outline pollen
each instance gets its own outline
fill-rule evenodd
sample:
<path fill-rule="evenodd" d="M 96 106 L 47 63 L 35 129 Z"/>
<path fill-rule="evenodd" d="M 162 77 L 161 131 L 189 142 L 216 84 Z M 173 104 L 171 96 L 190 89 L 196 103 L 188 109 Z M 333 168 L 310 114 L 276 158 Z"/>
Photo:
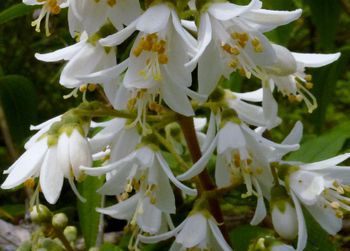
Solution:
<path fill-rule="evenodd" d="M 24 186 L 27 188 L 33 189 L 35 186 L 35 182 L 34 178 L 30 178 L 28 179 L 24 182 Z"/>
<path fill-rule="evenodd" d="M 253 45 L 254 50 L 256 53 L 260 53 L 263 52 L 263 47 L 259 38 L 257 37 L 256 37 L 251 40 L 252 47 Z"/>
<path fill-rule="evenodd" d="M 305 85 L 306 88 L 310 90 L 311 89 L 313 88 L 314 84 L 311 82 L 307 82 Z"/>
<path fill-rule="evenodd" d="M 167 64 L 168 62 L 168 56 L 165 54 L 159 54 L 158 57 L 158 62 L 161 64 Z"/>
<path fill-rule="evenodd" d="M 107 4 L 111 7 L 115 6 L 117 2 L 117 0 L 107 0 Z"/>

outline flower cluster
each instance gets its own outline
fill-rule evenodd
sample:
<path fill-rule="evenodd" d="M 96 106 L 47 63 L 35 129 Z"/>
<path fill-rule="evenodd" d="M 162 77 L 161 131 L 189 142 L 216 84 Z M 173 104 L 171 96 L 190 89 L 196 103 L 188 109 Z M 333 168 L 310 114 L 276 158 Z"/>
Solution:
<path fill-rule="evenodd" d="M 32 23 L 40 31 L 41 20 L 45 19 L 46 34 L 49 34 L 49 16 L 60 12 L 61 8 L 68 8 L 68 21 L 70 34 L 77 39 L 77 43 L 53 52 L 35 55 L 38 60 L 47 62 L 66 61 L 60 76 L 60 84 L 73 90 L 67 97 L 78 95 L 79 91 L 84 93 L 84 101 L 81 106 L 33 128 L 39 130 L 25 145 L 26 151 L 5 173 L 9 175 L 1 187 L 6 190 L 39 178 L 36 199 L 40 189 L 48 202 L 54 205 L 59 197 L 65 176 L 82 201 L 73 180 L 82 181 L 85 175 L 106 177 L 105 183 L 97 192 L 103 195 L 117 197 L 118 203 L 96 211 L 118 219 L 127 220 L 131 232 L 130 249 L 137 249 L 140 243 L 152 243 L 175 237 L 171 250 L 232 250 L 220 228 L 224 224 L 213 207 L 216 201 L 215 192 L 244 185 L 247 191 L 241 197 L 256 197 L 256 209 L 250 224 L 259 224 L 268 214 L 267 201 L 274 228 L 283 240 L 298 239 L 296 250 L 304 250 L 307 237 L 302 207 L 306 208 L 328 233 L 335 234 L 341 229 L 343 212 L 350 210 L 348 167 L 336 166 L 348 158 L 348 154 L 312 164 L 284 161 L 283 156 L 298 149 L 302 134 L 302 125 L 299 121 L 282 143 L 276 143 L 265 137 L 264 132 L 279 125 L 278 106 L 272 92 L 276 89 L 292 101 L 304 101 L 310 113 L 318 106 L 310 90 L 313 86 L 311 75 L 305 73 L 306 68 L 324 66 L 337 60 L 341 54 L 307 54 L 291 52 L 286 48 L 273 43 L 263 34 L 298 19 L 303 11 L 276 11 L 263 9 L 261 0 L 252 0 L 246 7 L 225 1 L 153 1 L 113 0 L 88 1 L 76 0 L 24 0 L 25 4 L 42 5 L 40 16 Z M 245 93 L 238 93 L 222 87 L 220 81 L 234 73 L 248 79 L 254 78 L 260 81 L 261 88 Z M 179 196 L 195 201 L 193 208 L 181 224 L 174 228 L 171 215 L 176 214 L 174 188 Z M 92 105 L 86 100 L 85 92 L 103 89 L 108 105 Z M 208 175 L 206 167 L 215 158 L 214 182 L 202 176 Z M 187 19 L 182 19 L 184 12 L 195 13 Z M 294 250 L 293 247 L 277 242 L 286 250 Z M 90 121 L 98 117 L 105 119 L 101 122 Z M 188 161 L 191 154 L 193 162 Z"/>

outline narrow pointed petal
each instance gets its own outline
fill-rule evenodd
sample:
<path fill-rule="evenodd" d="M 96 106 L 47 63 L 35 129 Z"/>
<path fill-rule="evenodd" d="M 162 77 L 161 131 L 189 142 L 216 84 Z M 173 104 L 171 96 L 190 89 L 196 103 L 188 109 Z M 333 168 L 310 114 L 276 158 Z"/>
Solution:
<path fill-rule="evenodd" d="M 217 19 L 220 20 L 225 21 L 231 19 L 240 15 L 248 11 L 253 8 L 255 8 L 260 4 L 258 0 L 253 0 L 248 4 L 250 5 L 242 6 L 230 3 L 215 3 L 210 5 L 208 12 Z"/>
<path fill-rule="evenodd" d="M 301 206 L 293 191 L 291 191 L 291 197 L 295 207 L 297 216 L 298 226 L 298 238 L 297 247 L 296 251 L 303 251 L 307 243 L 307 231 L 305 222 L 304 217 Z"/>
<path fill-rule="evenodd" d="M 192 58 L 190 62 L 186 63 L 186 66 L 191 67 L 196 64 L 206 49 L 210 42 L 212 38 L 212 29 L 210 21 L 209 14 L 207 13 L 203 13 L 200 19 L 199 31 L 198 36 L 198 50 L 195 56 L 195 57 Z"/>
<path fill-rule="evenodd" d="M 156 156 L 158 160 L 161 167 L 168 177 L 173 184 L 181 190 L 187 194 L 191 196 L 196 196 L 197 194 L 197 190 L 195 189 L 190 188 L 181 183 L 173 174 L 170 168 L 165 160 L 161 155 L 162 154 L 157 153 Z"/>
<path fill-rule="evenodd" d="M 302 63 L 306 67 L 321 67 L 332 63 L 337 60 L 338 60 L 341 55 L 340 53 L 330 54 L 317 54 L 297 53 L 292 53 L 292 54 L 297 61 Z"/>
<path fill-rule="evenodd" d="M 158 208 L 157 208 L 149 202 L 149 198 L 147 196 L 143 201 L 142 210 L 143 208 L 143 213 L 138 216 L 137 220 L 138 226 L 143 230 L 141 231 L 146 232 L 152 234 L 158 233 L 161 225 L 162 213 Z"/>
<path fill-rule="evenodd" d="M 10 189 L 15 187 L 21 184 L 33 175 L 38 171 L 44 158 L 47 149 L 46 138 L 36 143 L 21 156 L 7 171 L 9 174 L 4 182 L 1 186 L 2 189 Z"/>
<path fill-rule="evenodd" d="M 260 186 L 256 178 L 254 176 L 253 178 L 253 182 L 254 186 L 257 191 L 258 196 L 257 197 L 257 204 L 256 208 L 255 213 L 250 223 L 252 225 L 257 225 L 265 218 L 267 213 L 266 210 L 263 194 Z"/>
<path fill-rule="evenodd" d="M 183 227 L 186 223 L 186 221 L 183 221 L 181 224 L 174 229 L 168 232 L 163 233 L 158 235 L 150 236 L 138 235 L 139 239 L 141 242 L 150 244 L 155 243 L 166 240 L 176 235 Z"/>
<path fill-rule="evenodd" d="M 213 234 L 215 238 L 215 239 L 222 249 L 222 250 L 227 251 L 232 251 L 232 248 L 229 246 L 215 222 L 209 219 L 208 221 L 210 229 Z"/>
<path fill-rule="evenodd" d="M 178 16 L 174 10 L 172 10 L 172 20 L 174 27 L 174 28 L 178 34 L 185 43 L 186 44 L 188 51 L 189 49 L 188 53 L 192 55 L 194 54 L 196 50 L 196 46 L 197 42 L 195 38 L 185 30 L 181 24 L 181 21 L 180 21 Z"/>
<path fill-rule="evenodd" d="M 197 162 L 188 170 L 184 173 L 178 176 L 177 175 L 177 179 L 181 181 L 190 179 L 202 172 L 206 166 L 212 155 L 212 154 L 216 148 L 217 144 L 217 140 L 218 140 L 217 136 L 216 136 L 207 150 Z"/>
<path fill-rule="evenodd" d="M 241 100 L 253 102 L 261 102 L 263 99 L 263 89 L 261 88 L 255 91 L 242 93 L 234 93 L 234 95 L 241 99 Z"/>
<path fill-rule="evenodd" d="M 138 19 L 132 22 L 132 23 L 122 30 L 114 34 L 110 35 L 105 38 L 99 40 L 99 43 L 104 46 L 114 46 L 119 45 L 124 42 L 127 38 L 129 38 L 136 29 L 136 25 L 138 21 Z"/>
<path fill-rule="evenodd" d="M 100 213 L 108 215 L 114 218 L 119 219 L 130 220 L 134 213 L 136 207 L 139 200 L 139 194 L 135 194 L 137 195 L 134 195 L 128 199 L 117 204 L 109 207 L 103 208 L 99 208 L 95 209 Z"/>
<path fill-rule="evenodd" d="M 65 177 L 67 177 L 67 178 L 71 176 L 71 165 L 69 155 L 69 139 L 66 133 L 64 133 L 59 136 L 59 137 L 57 145 L 57 156 L 59 156 L 59 158 L 57 158 L 57 164 L 62 171 Z"/>
<path fill-rule="evenodd" d="M 158 32 L 164 29 L 166 26 L 169 20 L 170 14 L 170 10 L 168 6 L 164 4 L 159 4 L 150 8 L 139 18 L 137 23 L 136 26 L 137 30 L 150 34 Z"/>
<path fill-rule="evenodd" d="M 40 174 L 40 186 L 46 200 L 51 204 L 55 204 L 58 199 L 62 189 L 64 178 L 62 171 L 58 165 L 57 158 L 58 158 L 57 153 L 57 146 L 52 146 L 48 150 L 41 167 Z"/>
<path fill-rule="evenodd" d="M 301 165 L 301 168 L 305 170 L 318 170 L 325 169 L 328 167 L 336 166 L 344 161 L 349 158 L 350 158 L 350 153 L 345 153 L 332 158 L 321 161 L 308 164 L 305 164 Z"/>
<path fill-rule="evenodd" d="M 290 145 L 293 144 L 299 144 L 301 140 L 303 132 L 303 124 L 299 121 L 297 122 L 296 122 L 293 128 L 289 134 L 282 142 L 282 144 Z"/>
<path fill-rule="evenodd" d="M 54 62 L 62 60 L 69 60 L 73 57 L 86 45 L 86 41 L 83 40 L 73 45 L 60 49 L 50 53 L 42 54 L 36 53 L 35 56 L 38 60 L 46 62 Z"/>

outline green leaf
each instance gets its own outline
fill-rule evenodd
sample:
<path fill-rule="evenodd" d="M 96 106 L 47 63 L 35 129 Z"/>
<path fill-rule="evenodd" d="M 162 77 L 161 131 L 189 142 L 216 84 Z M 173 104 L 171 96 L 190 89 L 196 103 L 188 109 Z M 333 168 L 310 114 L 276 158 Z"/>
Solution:
<path fill-rule="evenodd" d="M 350 136 L 350 123 L 344 123 L 334 129 L 330 132 L 321 136 L 311 139 L 301 144 L 301 146 L 299 150 L 290 154 L 287 159 L 290 160 L 294 160 L 306 162 L 313 162 L 323 160 L 334 156 L 338 154 L 341 150 L 345 142 Z"/>
<path fill-rule="evenodd" d="M 35 121 L 37 112 L 37 97 L 36 92 L 33 85 L 30 80 L 22 76 L 16 75 L 10 75 L 8 76 L 0 77 L 0 99 L 1 103 L 12 138 L 16 143 L 21 143 L 30 133 L 29 128 L 31 124 Z"/>
<path fill-rule="evenodd" d="M 103 244 L 100 248 L 100 251 L 123 251 L 123 249 L 119 247 L 109 243 L 107 243 Z"/>
<path fill-rule="evenodd" d="M 340 13 L 341 8 L 340 7 L 339 1 L 329 0 L 305 0 L 304 2 L 310 6 L 312 20 L 315 25 L 320 36 L 320 44 L 323 49 L 328 50 L 333 48 L 335 36 L 336 35 L 337 27 L 339 23 Z"/>
<path fill-rule="evenodd" d="M 261 237 L 269 235 L 269 236 L 273 236 L 274 234 L 272 230 L 259 227 L 258 226 L 244 225 L 245 226 L 240 226 L 231 231 L 229 235 L 230 237 L 231 242 L 235 251 L 247 251 L 251 243 L 258 238 Z"/>
<path fill-rule="evenodd" d="M 87 200 L 85 203 L 78 201 L 78 211 L 80 224 L 83 235 L 85 241 L 86 251 L 91 247 L 95 246 L 98 233 L 98 229 L 100 217 L 100 214 L 96 210 L 97 207 L 101 207 L 101 196 L 95 191 L 103 185 L 104 179 L 97 177 L 92 177 L 88 176 L 82 183 L 78 184 L 79 191 L 83 197 Z"/>
<path fill-rule="evenodd" d="M 329 234 L 322 229 L 322 228 L 315 220 L 307 210 L 303 210 L 305 221 L 307 226 L 307 230 L 308 236 L 307 245 L 305 249 L 305 251 L 336 251 L 337 249 L 335 245 L 331 240 Z"/>
<path fill-rule="evenodd" d="M 32 12 L 36 7 L 34 6 L 29 6 L 22 3 L 20 3 L 15 5 L 14 5 L 7 9 L 0 12 L 0 24 L 3 24 L 12 20 L 16 18 L 21 17 L 27 14 Z"/>

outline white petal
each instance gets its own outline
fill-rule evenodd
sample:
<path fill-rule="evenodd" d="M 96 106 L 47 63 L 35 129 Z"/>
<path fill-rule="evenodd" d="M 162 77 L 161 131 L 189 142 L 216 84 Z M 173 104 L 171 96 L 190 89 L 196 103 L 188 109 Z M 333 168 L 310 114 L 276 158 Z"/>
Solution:
<path fill-rule="evenodd" d="M 274 228 L 279 235 L 283 238 L 289 240 L 293 240 L 296 238 L 298 231 L 297 217 L 295 208 L 287 201 L 284 201 L 284 206 L 283 210 L 285 211 L 280 211 L 279 206 L 279 205 L 274 206 L 272 209 L 271 216 Z M 283 202 L 279 202 L 277 203 L 281 203 Z"/>
<path fill-rule="evenodd" d="M 132 23 L 122 30 L 114 34 L 110 35 L 105 38 L 99 40 L 99 43 L 104 46 L 112 46 L 119 45 L 124 42 L 127 38 L 129 38 L 136 29 L 136 25 L 138 21 L 139 20 L 136 20 L 132 22 Z"/>
<path fill-rule="evenodd" d="M 224 126 L 218 133 L 218 144 L 217 148 L 218 154 L 222 154 L 228 150 L 230 149 L 232 150 L 236 150 L 247 147 L 246 146 L 246 141 L 243 133 L 240 126 L 238 124 L 231 122 L 227 122 Z"/>
<path fill-rule="evenodd" d="M 338 156 L 321 161 L 308 164 L 304 164 L 300 166 L 302 169 L 307 170 L 318 170 L 325 169 L 328 167 L 336 166 L 337 165 L 341 163 L 350 157 L 350 153 L 346 153 L 344 154 L 338 155 Z"/>
<path fill-rule="evenodd" d="M 260 1 L 256 0 L 252 0 L 249 4 L 250 5 L 242 6 L 230 3 L 214 3 L 210 5 L 208 12 L 217 19 L 223 21 L 228 20 L 243 14 L 253 8 L 255 8 Z"/>
<path fill-rule="evenodd" d="M 265 118 L 267 122 L 266 126 L 268 130 L 269 129 L 270 129 L 277 125 L 280 121 L 277 114 L 278 114 L 278 105 L 271 92 L 270 87 L 264 87 L 263 90 L 263 97 L 264 95 L 263 102 L 263 109 Z"/>
<path fill-rule="evenodd" d="M 257 191 L 257 204 L 256 208 L 255 213 L 250 223 L 252 225 L 258 225 L 266 216 L 266 209 L 264 201 L 264 199 L 261 188 L 256 178 L 254 177 L 252 177 L 253 182 L 254 186 Z"/>
<path fill-rule="evenodd" d="M 62 189 L 64 178 L 63 172 L 58 165 L 57 158 L 58 158 L 57 151 L 57 146 L 51 146 L 48 150 L 44 159 L 40 172 L 40 186 L 46 200 L 51 204 L 55 204 L 58 199 Z"/>
<path fill-rule="evenodd" d="M 64 133 L 60 135 L 57 143 L 57 156 L 59 156 L 59 158 L 57 158 L 57 162 L 58 166 L 62 171 L 65 177 L 67 177 L 67 178 L 71 176 L 71 166 L 69 152 L 69 139 L 66 133 Z"/>
<path fill-rule="evenodd" d="M 234 92 L 234 95 L 241 99 L 241 100 L 253 102 L 261 102 L 263 99 L 263 89 L 261 88 L 255 91 L 248 92 L 242 93 L 238 93 Z"/>
<path fill-rule="evenodd" d="M 176 212 L 175 199 L 174 193 L 170 184 L 169 179 L 166 178 L 166 175 L 159 164 L 160 163 L 155 163 L 154 167 L 152 168 L 157 169 L 158 173 L 156 191 L 155 190 L 156 196 L 156 202 L 155 206 L 165 213 L 173 214 Z"/>
<path fill-rule="evenodd" d="M 166 240 L 176 235 L 183 227 L 186 223 L 186 220 L 185 220 L 178 226 L 174 229 L 168 232 L 163 233 L 158 235 L 152 236 L 150 236 L 138 235 L 140 241 L 144 243 L 157 243 L 161 241 Z"/>
<path fill-rule="evenodd" d="M 136 26 L 137 29 L 143 32 L 150 34 L 158 32 L 164 29 L 168 23 L 170 15 L 170 10 L 168 6 L 164 4 L 159 4 L 150 8 L 139 18 L 137 23 Z"/>
<path fill-rule="evenodd" d="M 73 130 L 73 131 L 69 138 L 69 154 L 71 166 L 73 172 L 75 177 L 79 180 L 79 178 L 81 174 L 79 168 L 81 166 L 91 166 L 92 164 L 92 156 L 90 146 L 86 138 L 83 137 L 78 130 Z"/>
<path fill-rule="evenodd" d="M 107 80 L 110 80 L 118 78 L 118 77 L 121 73 L 127 69 L 129 61 L 128 60 L 124 60 L 123 62 L 117 65 L 107 69 L 105 69 L 101 71 L 95 72 L 87 75 L 81 76 L 78 75 L 77 78 L 85 82 L 96 83 L 103 83 Z"/>
<path fill-rule="evenodd" d="M 306 206 L 307 209 L 315 220 L 319 223 L 321 227 L 329 233 L 329 234 L 334 235 L 340 231 L 342 227 L 342 219 L 336 216 L 334 211 L 330 208 L 328 207 L 324 207 L 321 205 L 315 205 L 311 206 Z"/>
<path fill-rule="evenodd" d="M 114 218 L 119 219 L 130 220 L 134 213 L 135 213 L 135 209 L 139 200 L 139 194 L 135 194 L 137 195 L 134 195 L 128 199 L 117 204 L 106 208 L 99 208 L 95 209 L 100 213 L 108 215 Z"/>
<path fill-rule="evenodd" d="M 212 29 L 209 16 L 208 13 L 205 13 L 201 15 L 199 28 L 198 39 L 198 50 L 195 56 L 191 60 L 191 61 L 186 64 L 186 66 L 195 65 L 206 49 L 210 42 L 212 38 Z"/>
<path fill-rule="evenodd" d="M 49 120 L 37 125 L 32 125 L 30 126 L 30 130 L 39 130 L 51 125 L 56 122 L 60 121 L 62 116 L 63 115 L 58 115 L 60 116 L 57 116 L 53 118 L 49 119 Z"/>
<path fill-rule="evenodd" d="M 255 9 L 243 14 L 244 19 L 249 21 L 253 24 L 257 24 L 259 28 L 260 25 L 260 31 L 265 32 L 269 31 L 279 26 L 287 24 L 297 19 L 301 16 L 303 10 L 299 9 L 292 11 L 278 11 L 262 9 Z"/>
<path fill-rule="evenodd" d="M 301 140 L 303 132 L 303 124 L 299 121 L 297 122 L 296 122 L 293 128 L 286 138 L 282 141 L 282 144 L 290 145 L 291 144 L 299 144 Z"/>
<path fill-rule="evenodd" d="M 215 181 L 217 186 L 220 187 L 225 187 L 230 185 L 231 183 L 231 174 L 229 168 L 227 168 L 227 165 L 225 156 L 221 155 L 219 155 L 216 157 L 215 176 Z"/>
<path fill-rule="evenodd" d="M 86 47 L 86 41 L 83 40 L 73 45 L 60 49 L 50 53 L 42 54 L 36 53 L 35 56 L 38 60 L 46 62 L 54 62 L 62 60 L 69 60 L 75 56 L 85 45 Z"/>
<path fill-rule="evenodd" d="M 190 188 L 184 185 L 176 179 L 167 163 L 161 154 L 157 153 L 156 156 L 159 162 L 159 163 L 163 170 L 174 185 L 187 194 L 191 196 L 196 196 L 197 194 L 197 190 L 195 189 Z"/>
<path fill-rule="evenodd" d="M 149 198 L 147 196 L 143 201 L 142 207 L 143 213 L 138 216 L 137 219 L 138 226 L 142 229 L 143 232 L 146 232 L 152 234 L 158 233 L 161 225 L 162 213 L 158 208 L 157 208 L 149 202 Z"/>
<path fill-rule="evenodd" d="M 215 239 L 222 249 L 222 250 L 227 251 L 231 251 L 232 249 L 228 244 L 222 234 L 216 223 L 212 220 L 209 219 L 208 221 L 210 229 L 213 234 Z"/>
<path fill-rule="evenodd" d="M 298 200 L 294 194 L 292 190 L 291 193 L 291 197 L 293 201 L 296 210 L 298 225 L 298 238 L 297 247 L 296 251 L 303 251 L 307 243 L 307 233 L 306 226 L 302 210 L 301 206 Z"/>
<path fill-rule="evenodd" d="M 111 176 L 105 183 L 102 187 L 97 190 L 98 193 L 105 195 L 116 195 L 121 194 L 124 190 L 126 184 L 130 175 L 131 169 L 129 166 L 125 166 L 114 172 Z"/>
<path fill-rule="evenodd" d="M 302 63 L 306 67 L 321 67 L 330 64 L 339 59 L 339 58 L 341 54 L 340 53 L 330 54 L 316 54 L 296 53 L 292 53 L 292 54 L 297 61 Z"/>
<path fill-rule="evenodd" d="M 191 55 L 195 53 L 196 49 L 196 44 L 197 42 L 195 38 L 190 34 L 182 27 L 181 23 L 177 14 L 174 10 L 171 11 L 172 15 L 172 22 L 175 29 L 178 34 L 185 43 L 187 47 L 188 51 Z"/>
<path fill-rule="evenodd" d="M 208 162 L 212 156 L 212 154 L 216 148 L 217 144 L 217 137 L 215 137 L 211 144 L 208 148 L 207 150 L 197 162 L 188 170 L 184 173 L 178 176 L 177 177 L 178 180 L 182 180 L 181 181 L 190 179 L 202 172 L 206 166 Z"/>
<path fill-rule="evenodd" d="M 186 219 L 186 223 L 181 231 L 177 236 L 175 241 L 178 243 L 182 244 L 184 248 L 190 248 L 194 247 L 203 241 L 207 236 L 207 228 L 208 226 L 206 218 L 200 213 L 191 216 Z"/>
<path fill-rule="evenodd" d="M 4 182 L 1 186 L 2 189 L 10 189 L 15 187 L 19 185 L 25 181 L 37 172 L 40 167 L 45 155 L 47 148 L 46 138 L 36 143 L 21 156 L 8 170 L 9 174 Z"/>

